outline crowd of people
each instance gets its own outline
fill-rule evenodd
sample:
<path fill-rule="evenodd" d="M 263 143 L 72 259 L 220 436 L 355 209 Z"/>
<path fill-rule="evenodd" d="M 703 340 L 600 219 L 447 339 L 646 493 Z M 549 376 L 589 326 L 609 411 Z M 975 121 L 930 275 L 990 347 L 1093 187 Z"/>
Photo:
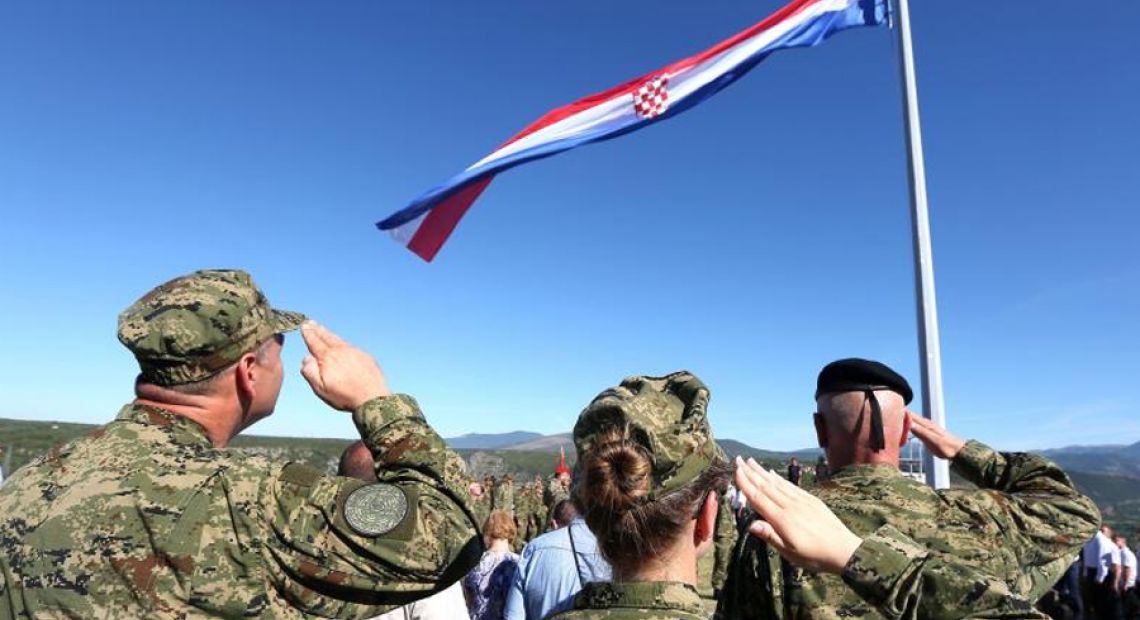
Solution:
<path fill-rule="evenodd" d="M 1136 591 L 1137 571 L 1137 551 L 1133 551 L 1126 536 L 1114 533 L 1111 527 L 1105 525 L 1082 547 L 1080 555 L 1069 568 L 1050 601 L 1049 609 L 1052 615 L 1059 620 L 1140 620 L 1140 595 Z"/>
<path fill-rule="evenodd" d="M 581 411 L 572 434 L 578 462 L 546 485 L 539 479 L 516 491 L 512 479 L 476 482 L 431 426 L 413 397 L 392 392 L 373 357 L 298 313 L 274 309 L 246 272 L 209 269 L 177 278 L 150 291 L 119 315 L 118 337 L 139 362 L 135 396 L 108 425 L 56 448 L 14 473 L 0 490 L 0 618 L 187 618 L 400 617 L 553 618 L 563 620 L 708 619 L 708 611 L 697 591 L 698 559 L 714 549 L 716 618 L 1046 618 L 1038 606 L 1102 523 L 1098 509 L 1055 464 L 1036 454 L 998 452 L 977 441 L 966 441 L 906 409 L 913 395 L 906 379 L 881 363 L 849 357 L 824 366 L 816 381 L 814 427 L 828 467 L 827 481 L 808 492 L 790 480 L 750 459 L 729 459 L 716 442 L 708 416 L 710 389 L 690 372 L 630 377 L 602 391 Z M 345 452 L 338 476 L 226 448 L 236 435 L 273 411 L 285 376 L 280 354 L 287 333 L 299 329 L 308 352 L 300 372 L 315 394 L 333 409 L 349 413 L 362 439 Z M 901 474 L 898 452 L 912 434 L 974 487 L 933 490 Z M 1084 578 L 1090 618 L 1114 612 L 1098 560 Z M 1120 588 L 1125 559 L 1115 573 L 1109 552 L 1112 589 Z"/>

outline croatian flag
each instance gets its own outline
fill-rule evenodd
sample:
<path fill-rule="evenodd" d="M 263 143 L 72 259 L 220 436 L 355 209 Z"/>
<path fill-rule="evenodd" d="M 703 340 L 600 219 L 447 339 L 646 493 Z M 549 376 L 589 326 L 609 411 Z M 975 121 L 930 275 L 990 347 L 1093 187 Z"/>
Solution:
<path fill-rule="evenodd" d="M 551 111 L 467 169 L 424 194 L 377 225 L 426 261 L 431 261 L 471 205 L 500 171 L 589 143 L 611 139 L 681 113 L 727 87 L 776 50 L 817 45 L 832 34 L 852 27 L 881 25 L 887 18 L 887 0 L 794 0 L 768 18 L 701 53 L 676 62 L 621 85 Z"/>

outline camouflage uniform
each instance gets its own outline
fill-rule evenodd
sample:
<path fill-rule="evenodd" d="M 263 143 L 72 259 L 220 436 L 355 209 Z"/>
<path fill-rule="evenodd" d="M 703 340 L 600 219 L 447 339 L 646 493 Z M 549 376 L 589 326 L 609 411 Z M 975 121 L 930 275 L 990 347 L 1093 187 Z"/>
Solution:
<path fill-rule="evenodd" d="M 1100 515 L 1092 501 L 1077 492 L 1068 477 L 1054 464 L 1038 455 L 1000 453 L 972 440 L 953 461 L 955 471 L 982 490 L 956 489 L 937 491 L 904 476 L 894 466 L 858 465 L 843 468 L 815 488 L 815 493 L 856 534 L 868 540 L 843 576 L 811 573 L 785 565 L 757 539 L 748 535 L 737 547 L 733 570 L 718 609 L 718 618 L 838 618 L 959 617 L 962 612 L 989 609 L 1017 610 L 1040 598 L 1057 581 L 1083 543 L 1097 528 Z M 864 546 L 914 546 L 916 553 L 958 565 L 952 570 L 934 569 L 935 561 L 927 559 L 927 576 L 899 584 L 895 604 L 883 610 L 877 597 L 862 598 L 850 588 L 854 566 L 868 553 Z M 973 568 L 992 578 L 987 583 L 967 576 Z"/>
<path fill-rule="evenodd" d="M 523 484 L 519 490 L 517 496 L 515 503 L 515 520 L 517 528 L 517 535 L 512 545 L 512 547 L 517 554 L 521 550 L 529 540 L 531 530 L 529 517 L 531 512 L 531 495 L 529 485 Z"/>
<path fill-rule="evenodd" d="M 546 497 L 549 498 L 545 508 L 543 525 L 543 529 L 549 528 L 554 515 L 554 508 L 562 501 L 570 499 L 570 491 L 561 482 L 557 477 L 547 484 L 546 493 Z"/>
<path fill-rule="evenodd" d="M 634 582 L 612 583 L 594 582 L 586 584 L 583 590 L 576 595 L 571 609 L 555 615 L 551 619 L 564 620 L 708 620 L 700 596 L 692 585 L 676 582 Z"/>
<path fill-rule="evenodd" d="M 207 616 L 233 618 L 368 617 L 446 588 L 477 562 L 482 549 L 466 502 L 466 481 L 460 460 L 426 422 L 413 398 L 397 395 L 371 400 L 352 413 L 353 421 L 376 460 L 377 484 L 324 475 L 306 466 L 214 447 L 201 426 L 168 410 L 137 404 L 126 405 L 114 421 L 31 462 L 0 489 L 0 618 L 183 618 Z M 199 272 L 156 289 L 120 317 L 120 337 L 139 359 L 143 381 L 172 386 L 209 377 L 275 334 L 296 327 L 302 316 L 274 311 L 243 272 Z"/>
<path fill-rule="evenodd" d="M 515 512 L 515 495 L 513 481 L 506 479 L 495 485 L 493 493 L 493 509 L 506 512 L 513 517 Z"/>
<path fill-rule="evenodd" d="M 492 509 L 490 501 L 486 493 L 477 500 L 470 501 L 471 508 L 479 528 L 482 529 Z"/>
<path fill-rule="evenodd" d="M 547 488 L 547 492 L 549 496 L 548 509 L 552 509 L 559 502 L 570 498 L 570 493 L 569 489 L 565 487 L 559 479 L 555 478 L 548 483 Z"/>
<path fill-rule="evenodd" d="M 542 533 L 542 517 L 544 511 L 541 499 L 542 491 L 541 485 L 527 484 L 527 503 L 525 508 L 522 512 L 523 518 L 525 522 L 525 530 L 523 538 L 524 542 L 529 542 Z"/>

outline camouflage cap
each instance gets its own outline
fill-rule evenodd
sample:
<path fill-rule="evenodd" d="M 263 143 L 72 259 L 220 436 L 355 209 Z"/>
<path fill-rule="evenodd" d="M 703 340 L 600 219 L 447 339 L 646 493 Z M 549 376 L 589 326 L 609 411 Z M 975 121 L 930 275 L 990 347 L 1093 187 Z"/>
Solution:
<path fill-rule="evenodd" d="M 144 381 L 160 385 L 176 385 L 203 380 L 226 368 L 276 334 L 296 329 L 306 319 L 303 314 L 273 309 L 247 272 L 237 270 L 202 270 L 172 280 L 153 289 L 121 313 L 118 319 L 118 338 L 137 358 Z"/>
<path fill-rule="evenodd" d="M 580 463 L 585 455 L 595 448 L 595 439 L 609 429 L 627 429 L 629 438 L 640 446 L 652 462 L 652 485 L 646 499 L 653 501 L 694 481 L 711 463 L 728 460 L 715 441 L 707 419 L 707 407 L 710 395 L 708 388 L 694 375 L 686 371 L 679 371 L 662 377 L 638 376 L 626 378 L 619 386 L 602 391 L 581 413 L 575 426 L 573 436 Z"/>

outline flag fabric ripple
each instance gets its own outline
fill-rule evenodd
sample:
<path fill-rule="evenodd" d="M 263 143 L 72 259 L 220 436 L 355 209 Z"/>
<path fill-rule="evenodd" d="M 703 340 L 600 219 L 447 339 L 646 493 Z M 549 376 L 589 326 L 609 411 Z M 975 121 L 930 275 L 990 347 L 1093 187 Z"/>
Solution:
<path fill-rule="evenodd" d="M 817 45 L 836 32 L 855 27 L 882 25 L 888 18 L 887 0 L 794 0 L 775 13 L 742 32 L 698 54 L 683 59 L 611 89 L 584 98 L 547 113 L 490 154 L 442 184 L 427 191 L 403 209 L 376 224 L 427 262 L 432 260 L 460 220 L 497 173 L 526 162 L 537 160 L 585 144 L 611 139 L 679 114 L 730 85 L 776 50 Z"/>

